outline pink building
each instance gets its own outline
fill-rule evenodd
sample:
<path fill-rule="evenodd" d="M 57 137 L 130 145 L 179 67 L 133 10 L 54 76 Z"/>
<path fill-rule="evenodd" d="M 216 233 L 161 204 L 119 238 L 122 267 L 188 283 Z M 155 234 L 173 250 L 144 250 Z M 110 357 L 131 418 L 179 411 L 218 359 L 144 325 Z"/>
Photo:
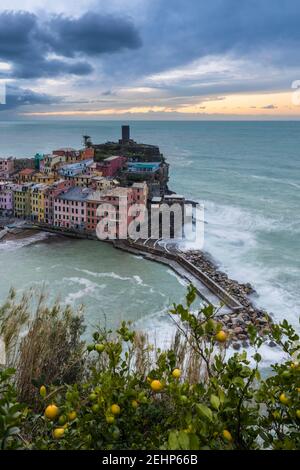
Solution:
<path fill-rule="evenodd" d="M 111 177 L 115 176 L 119 169 L 121 169 L 124 165 L 126 161 L 126 157 L 120 156 L 111 156 L 101 161 L 103 162 L 98 162 L 96 167 L 97 171 L 101 172 L 103 176 L 107 177 Z"/>
<path fill-rule="evenodd" d="M 0 157 L 0 177 L 5 178 L 5 179 L 10 177 L 9 176 L 14 172 L 14 160 L 11 156 L 10 158 L 5 159 L 1 159 Z"/>
<path fill-rule="evenodd" d="M 86 226 L 87 205 L 86 204 L 87 199 L 91 192 L 89 188 L 73 187 L 67 191 L 57 196 L 54 200 L 54 225 L 58 227 L 77 230 L 81 231 L 85 230 Z"/>
<path fill-rule="evenodd" d="M 133 194 L 134 200 L 136 204 L 142 204 L 146 206 L 147 205 L 148 193 L 148 187 L 145 181 L 141 183 L 134 183 L 131 187 Z"/>
<path fill-rule="evenodd" d="M 70 187 L 70 182 L 65 180 L 59 180 L 48 187 L 47 191 L 45 192 L 44 201 L 45 206 L 44 215 L 44 222 L 50 225 L 54 225 L 54 200 L 62 193 L 67 191 Z"/>
<path fill-rule="evenodd" d="M 87 231 L 94 233 L 99 222 L 105 219 L 108 223 L 103 232 L 109 232 L 109 238 L 127 238 L 128 234 L 128 227 L 134 218 L 130 213 L 130 208 L 135 204 L 142 204 L 147 201 L 147 186 L 144 182 L 133 188 L 118 187 L 104 191 L 96 191 L 89 196 L 87 202 L 87 216 L 86 227 Z M 102 206 L 102 214 L 97 213 L 99 206 Z"/>
<path fill-rule="evenodd" d="M 13 192 L 9 184 L 4 183 L 0 183 L 0 214 L 4 216 L 8 216 L 13 214 Z"/>

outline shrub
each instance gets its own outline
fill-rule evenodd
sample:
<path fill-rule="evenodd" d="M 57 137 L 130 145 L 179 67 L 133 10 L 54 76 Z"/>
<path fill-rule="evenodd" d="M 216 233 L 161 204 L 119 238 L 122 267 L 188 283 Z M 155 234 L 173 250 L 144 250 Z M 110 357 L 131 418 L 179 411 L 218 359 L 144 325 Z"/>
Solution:
<path fill-rule="evenodd" d="M 25 295 L 18 301 L 14 290 L 11 290 L 8 300 L 0 310 L 0 331 L 4 341 L 8 366 L 16 368 L 15 380 L 18 399 L 34 406 L 38 405 L 36 388 L 43 384 L 60 385 L 64 383 L 73 383 L 83 375 L 83 357 L 84 343 L 80 338 L 85 329 L 81 312 L 72 312 L 69 306 L 63 307 L 56 301 L 50 308 L 46 303 L 46 297 L 42 291 L 36 298 L 32 291 Z"/>
<path fill-rule="evenodd" d="M 20 439 L 23 447 L 33 449 L 180 449 L 184 450 L 211 449 L 296 449 L 300 447 L 300 393 L 299 338 L 292 327 L 285 321 L 279 325 L 271 324 L 266 338 L 259 337 L 253 327 L 249 329 L 251 344 L 251 358 L 245 352 L 228 354 L 228 339 L 212 307 L 205 307 L 196 312 L 190 312 L 196 296 L 194 289 L 190 286 L 185 305 L 174 305 L 171 314 L 177 323 L 178 332 L 170 349 L 165 351 L 155 350 L 148 342 L 146 336 L 131 331 L 130 325 L 123 323 L 117 332 L 101 330 L 95 332 L 91 344 L 86 345 L 84 356 L 86 374 L 72 383 L 48 384 L 40 389 L 40 402 L 47 413 L 27 413 L 26 418 L 21 424 Z M 282 363 L 273 365 L 267 378 L 261 377 L 260 370 L 261 357 L 259 351 L 263 343 L 271 338 L 286 355 Z"/>

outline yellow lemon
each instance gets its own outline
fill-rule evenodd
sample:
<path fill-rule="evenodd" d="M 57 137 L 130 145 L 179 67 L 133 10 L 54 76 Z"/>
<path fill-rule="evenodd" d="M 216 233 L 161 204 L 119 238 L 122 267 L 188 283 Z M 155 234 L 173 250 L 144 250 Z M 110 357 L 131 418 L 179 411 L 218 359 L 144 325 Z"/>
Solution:
<path fill-rule="evenodd" d="M 97 344 L 95 345 L 95 349 L 98 353 L 102 353 L 105 349 L 105 345 L 103 344 Z"/>
<path fill-rule="evenodd" d="M 300 418 L 300 410 L 299 408 L 296 412 L 296 415 L 299 420 Z"/>
<path fill-rule="evenodd" d="M 53 437 L 54 439 L 58 439 L 62 438 L 65 432 L 65 429 L 62 427 L 58 428 L 55 428 L 53 431 Z"/>
<path fill-rule="evenodd" d="M 39 393 L 40 391 L 40 396 L 44 398 L 45 397 L 47 393 L 46 388 L 43 384 L 40 388 Z"/>
<path fill-rule="evenodd" d="M 229 442 L 231 442 L 233 439 L 231 434 L 228 430 L 224 429 L 222 434 L 224 439 L 228 441 Z"/>
<path fill-rule="evenodd" d="M 226 341 L 227 339 L 227 335 L 225 331 L 222 330 L 220 331 L 215 335 L 215 339 L 219 342 L 222 343 Z"/>
<path fill-rule="evenodd" d="M 76 411 L 72 411 L 68 413 L 68 417 L 69 421 L 72 421 L 76 419 L 77 415 Z"/>
<path fill-rule="evenodd" d="M 177 379 L 179 379 L 181 375 L 181 370 L 177 368 L 172 371 L 172 376 Z"/>
<path fill-rule="evenodd" d="M 136 400 L 132 400 L 131 404 L 134 409 L 135 407 L 135 409 L 139 406 L 137 401 Z"/>
<path fill-rule="evenodd" d="M 162 390 L 163 388 L 163 387 L 162 383 L 158 380 L 153 380 L 150 385 L 152 390 L 155 392 L 158 392 Z"/>
<path fill-rule="evenodd" d="M 113 404 L 111 407 L 111 413 L 114 415 L 119 415 L 121 411 L 120 406 L 117 404 Z"/>
<path fill-rule="evenodd" d="M 281 393 L 281 395 L 279 397 L 280 402 L 284 405 L 287 405 L 289 400 L 288 400 L 287 396 L 283 393 Z"/>
<path fill-rule="evenodd" d="M 58 407 L 54 404 L 49 404 L 45 410 L 45 415 L 48 419 L 53 420 L 58 416 L 59 411 Z"/>
<path fill-rule="evenodd" d="M 114 416 L 108 416 L 107 415 L 106 420 L 108 424 L 112 424 L 116 421 L 115 420 Z"/>

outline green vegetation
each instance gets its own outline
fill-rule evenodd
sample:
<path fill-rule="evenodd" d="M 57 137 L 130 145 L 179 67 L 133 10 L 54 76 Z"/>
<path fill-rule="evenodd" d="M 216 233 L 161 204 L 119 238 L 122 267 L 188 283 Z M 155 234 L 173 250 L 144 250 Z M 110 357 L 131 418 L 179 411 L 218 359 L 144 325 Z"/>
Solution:
<path fill-rule="evenodd" d="M 300 449 L 300 350 L 299 337 L 286 321 L 279 325 L 269 324 L 264 338 L 257 334 L 254 327 L 250 327 L 251 348 L 250 359 L 245 351 L 231 355 L 226 354 L 229 340 L 212 307 L 205 307 L 195 312 L 195 291 L 191 286 L 187 292 L 186 305 L 174 305 L 171 314 L 177 325 L 177 334 L 169 350 L 162 351 L 151 346 L 145 335 L 131 330 L 129 325 L 124 322 L 116 332 L 97 329 L 90 344 L 85 344 L 80 340 L 83 329 L 80 312 L 73 313 L 56 305 L 51 308 L 45 306 L 45 298 L 40 298 L 32 315 L 32 303 L 26 296 L 18 303 L 13 292 L 0 311 L 0 330 L 7 349 L 7 367 L 0 372 L 0 448 L 5 449 L 218 449 Z M 262 378 L 259 369 L 261 361 L 260 347 L 271 338 L 284 353 L 284 361 L 274 365 L 267 378 Z"/>

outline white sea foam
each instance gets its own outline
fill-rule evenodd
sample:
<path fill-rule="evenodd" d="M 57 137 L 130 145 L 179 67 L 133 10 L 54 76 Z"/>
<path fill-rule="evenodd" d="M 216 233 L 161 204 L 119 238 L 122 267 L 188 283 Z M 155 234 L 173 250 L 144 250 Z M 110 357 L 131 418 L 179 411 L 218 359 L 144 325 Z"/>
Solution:
<path fill-rule="evenodd" d="M 94 277 L 101 278 L 109 278 L 122 281 L 132 282 L 140 286 L 149 287 L 148 285 L 144 283 L 141 277 L 137 275 L 133 275 L 132 277 L 126 276 L 122 276 L 114 272 L 96 272 L 84 269 L 76 268 L 74 268 L 76 271 L 81 272 Z"/>
<path fill-rule="evenodd" d="M 142 318 L 136 321 L 133 326 L 137 331 L 141 331 L 147 333 L 150 343 L 155 345 L 160 348 L 167 349 L 171 344 L 173 338 L 176 332 L 176 327 L 174 323 L 168 314 L 169 308 L 165 307 L 164 309 Z"/>
<path fill-rule="evenodd" d="M 250 282 L 255 288 L 259 295 L 255 302 L 261 307 L 266 308 L 269 312 L 273 312 L 276 320 L 287 318 L 292 324 L 297 325 L 300 312 L 300 285 L 292 284 L 290 278 L 300 279 L 300 271 L 297 267 L 291 268 L 280 263 L 276 264 L 276 255 L 275 251 L 272 265 L 264 263 L 259 257 L 259 253 L 262 253 L 261 242 L 258 238 L 261 234 L 275 233 L 280 228 L 286 229 L 281 220 L 275 220 L 269 217 L 263 217 L 257 213 L 237 207 L 206 202 L 205 207 L 205 239 L 204 250 L 211 254 L 221 269 L 226 272 L 229 276 L 242 282 Z M 193 242 L 183 240 L 179 247 L 183 250 L 200 248 L 197 239 Z M 273 250 L 272 246 L 266 246 L 265 250 Z"/>
<path fill-rule="evenodd" d="M 176 278 L 179 284 L 185 287 L 187 287 L 189 283 L 188 282 L 188 281 L 184 279 L 180 276 L 174 271 L 171 269 L 167 269 L 167 273 Z"/>
<path fill-rule="evenodd" d="M 98 284 L 89 280 L 89 279 L 77 277 L 72 277 L 68 278 L 63 278 L 63 282 L 70 284 L 78 284 L 85 287 L 75 292 L 70 292 L 65 299 L 65 303 L 69 304 L 73 304 L 78 300 L 83 297 L 92 295 L 96 298 L 100 298 L 97 294 L 100 289 L 105 289 L 107 285 L 103 284 Z"/>
<path fill-rule="evenodd" d="M 31 236 L 23 238 L 18 239 L 6 240 L 0 242 L 0 250 L 7 251 L 14 251 L 23 247 L 38 243 L 43 241 L 53 235 L 45 232 L 37 232 L 37 233 Z"/>

